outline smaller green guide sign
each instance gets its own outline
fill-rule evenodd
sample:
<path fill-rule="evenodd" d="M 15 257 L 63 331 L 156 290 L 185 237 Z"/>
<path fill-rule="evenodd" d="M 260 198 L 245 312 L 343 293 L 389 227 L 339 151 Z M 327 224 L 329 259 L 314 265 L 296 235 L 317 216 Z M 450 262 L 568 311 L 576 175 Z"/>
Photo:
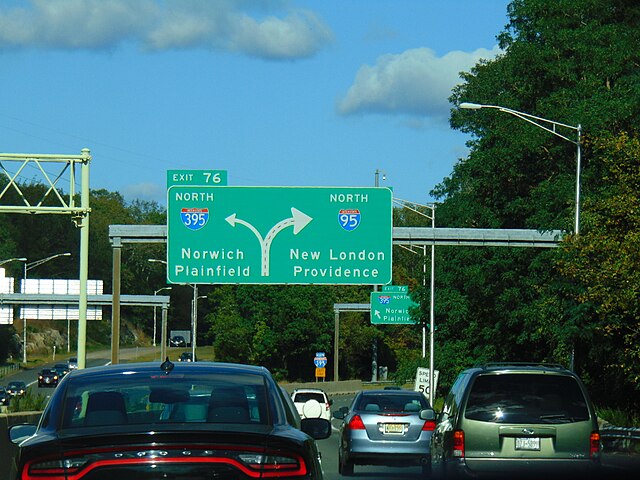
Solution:
<path fill-rule="evenodd" d="M 227 170 L 167 170 L 167 188 L 175 185 L 196 186 L 227 186 Z"/>
<path fill-rule="evenodd" d="M 413 324 L 417 323 L 410 314 L 409 309 L 418 306 L 407 293 L 392 291 L 384 291 L 380 292 L 371 292 L 370 296 L 371 312 L 371 324 Z"/>

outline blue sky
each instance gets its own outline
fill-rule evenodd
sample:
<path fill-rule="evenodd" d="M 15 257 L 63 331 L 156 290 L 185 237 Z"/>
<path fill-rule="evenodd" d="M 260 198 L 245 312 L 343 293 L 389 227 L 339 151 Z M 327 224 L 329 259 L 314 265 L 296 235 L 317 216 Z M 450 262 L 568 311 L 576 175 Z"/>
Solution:
<path fill-rule="evenodd" d="M 85 146 L 92 151 L 91 188 L 121 192 L 128 201 L 137 198 L 166 204 L 166 169 L 227 169 L 229 186 L 373 186 L 376 169 L 387 175 L 379 184 L 393 187 L 395 197 L 419 203 L 431 201 L 428 192 L 450 173 L 455 162 L 466 155 L 466 135 L 450 130 L 448 97 L 460 71 L 467 71 L 481 58 L 493 58 L 498 52 L 496 37 L 505 27 L 507 0 L 3 0 L 0 4 L 0 149 L 3 153 L 78 154 Z"/>

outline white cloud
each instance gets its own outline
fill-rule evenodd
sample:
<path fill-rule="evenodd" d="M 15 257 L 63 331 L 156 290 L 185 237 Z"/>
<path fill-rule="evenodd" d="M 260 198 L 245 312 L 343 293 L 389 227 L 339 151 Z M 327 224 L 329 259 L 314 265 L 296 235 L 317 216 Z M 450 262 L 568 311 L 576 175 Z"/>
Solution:
<path fill-rule="evenodd" d="M 460 82 L 459 72 L 468 71 L 481 59 L 492 59 L 501 52 L 496 45 L 493 50 L 479 49 L 470 53 L 458 51 L 450 52 L 439 58 L 432 49 L 424 48 L 411 49 L 399 54 L 390 54 L 379 57 L 375 66 L 364 65 L 360 68 L 352 85 L 345 96 L 338 104 L 339 114 L 346 115 L 365 113 L 392 113 L 436 117 L 447 117 L 450 106 L 448 101 L 452 88 Z"/>
<path fill-rule="evenodd" d="M 138 184 L 130 184 L 120 189 L 120 192 L 127 201 L 139 200 L 150 201 L 155 201 L 162 204 L 166 201 L 166 188 L 157 184 L 149 183 L 140 183 Z"/>
<path fill-rule="evenodd" d="M 201 48 L 236 52 L 252 56 L 277 60 L 309 57 L 333 40 L 333 33 L 316 15 L 308 11 L 287 9 L 282 2 L 260 2 L 225 0 L 26 0 L 21 7 L 0 8 L 0 49 L 42 48 L 51 49 L 112 49 L 131 41 L 144 50 L 156 50 Z M 263 12 L 261 17 L 252 17 L 240 8 Z"/>

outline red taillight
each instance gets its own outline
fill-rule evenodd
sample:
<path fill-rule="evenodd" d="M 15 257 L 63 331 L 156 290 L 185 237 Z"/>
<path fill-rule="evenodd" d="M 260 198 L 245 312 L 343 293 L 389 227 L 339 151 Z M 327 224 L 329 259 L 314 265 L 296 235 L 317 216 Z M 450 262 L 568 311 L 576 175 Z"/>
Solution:
<path fill-rule="evenodd" d="M 453 457 L 459 458 L 463 458 L 465 454 L 464 437 L 464 430 L 455 430 L 453 433 Z"/>
<path fill-rule="evenodd" d="M 325 403 L 325 407 L 326 411 L 329 411 L 330 409 L 330 405 L 327 401 L 327 403 Z"/>
<path fill-rule="evenodd" d="M 592 432 L 590 436 L 590 457 L 591 459 L 595 458 L 599 455 L 600 449 L 600 434 L 597 432 Z"/>
<path fill-rule="evenodd" d="M 436 426 L 436 422 L 432 420 L 426 420 L 422 428 L 422 431 L 434 431 Z"/>
<path fill-rule="evenodd" d="M 350 421 L 348 425 L 348 428 L 352 430 L 364 430 L 365 428 L 364 424 L 360 416 L 358 415 L 354 415 Z"/>

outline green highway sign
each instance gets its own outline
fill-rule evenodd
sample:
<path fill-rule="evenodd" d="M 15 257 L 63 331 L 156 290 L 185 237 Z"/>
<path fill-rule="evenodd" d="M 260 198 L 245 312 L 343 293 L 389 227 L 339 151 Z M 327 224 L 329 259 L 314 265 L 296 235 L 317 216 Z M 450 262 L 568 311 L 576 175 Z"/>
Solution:
<path fill-rule="evenodd" d="M 171 283 L 226 284 L 348 284 L 381 285 L 391 282 L 392 258 L 392 194 L 389 188 L 337 187 L 260 187 L 194 186 L 181 184 L 169 186 L 167 192 L 167 279 Z"/>
<path fill-rule="evenodd" d="M 408 294 L 408 286 L 392 285 L 386 285 L 382 286 L 382 292 L 388 292 L 403 293 Z"/>
<path fill-rule="evenodd" d="M 371 314 L 371 324 L 414 324 L 418 322 L 410 316 L 409 309 L 418 306 L 411 298 L 408 294 L 399 292 L 389 291 L 371 292 L 370 296 Z"/>
<path fill-rule="evenodd" d="M 227 185 L 227 171 L 223 170 L 167 170 L 167 188 L 176 185 L 205 186 L 223 186 Z"/>

